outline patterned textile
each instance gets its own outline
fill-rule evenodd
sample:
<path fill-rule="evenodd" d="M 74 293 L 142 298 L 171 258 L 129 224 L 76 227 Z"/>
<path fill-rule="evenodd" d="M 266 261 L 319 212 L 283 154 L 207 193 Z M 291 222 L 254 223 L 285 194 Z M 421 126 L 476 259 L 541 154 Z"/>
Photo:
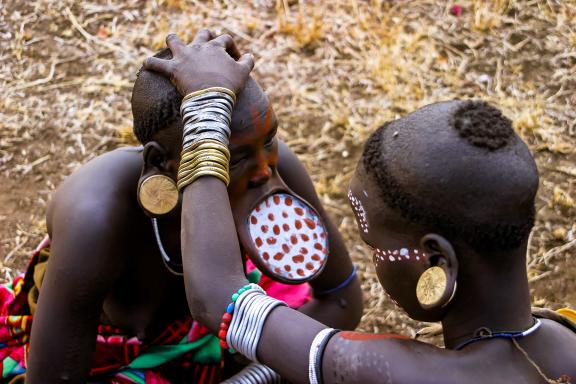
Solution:
<path fill-rule="evenodd" d="M 91 380 L 106 383 L 127 383 L 160 384 L 183 381 L 197 383 L 219 383 L 221 379 L 220 374 L 223 363 L 223 357 L 218 338 L 210 333 L 201 325 L 189 317 L 175 321 L 151 342 L 144 343 L 135 336 L 128 335 L 121 330 L 107 325 L 100 325 L 98 329 L 94 363 L 91 372 Z M 15 279 L 10 284 L 0 285 L 0 381 L 10 380 L 11 383 L 24 382 L 32 322 L 39 291 L 49 255 L 49 239 L 45 238 L 35 251 L 26 272 Z M 295 309 L 309 300 L 309 286 L 305 284 L 298 286 L 289 286 L 275 282 L 262 275 L 249 264 L 248 269 L 248 278 L 270 292 L 271 296 L 285 301 Z"/>

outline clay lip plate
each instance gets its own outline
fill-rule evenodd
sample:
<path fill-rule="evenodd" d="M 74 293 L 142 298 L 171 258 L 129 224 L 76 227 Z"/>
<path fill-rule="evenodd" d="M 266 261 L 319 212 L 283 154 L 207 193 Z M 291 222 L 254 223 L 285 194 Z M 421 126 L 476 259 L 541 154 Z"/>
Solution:
<path fill-rule="evenodd" d="M 266 266 L 273 275 L 277 275 L 285 280 L 297 281 L 302 280 L 307 281 L 313 278 L 323 269 L 328 255 L 328 242 L 326 229 L 317 213 L 306 203 L 298 197 L 284 193 L 275 193 L 262 200 L 252 211 L 248 218 L 249 232 L 257 250 L 262 263 Z"/>

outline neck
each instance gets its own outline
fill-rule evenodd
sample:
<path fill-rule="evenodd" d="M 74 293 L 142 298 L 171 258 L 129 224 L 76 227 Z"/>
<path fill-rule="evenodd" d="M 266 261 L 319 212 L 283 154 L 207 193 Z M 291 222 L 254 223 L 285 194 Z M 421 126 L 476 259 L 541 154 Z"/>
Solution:
<path fill-rule="evenodd" d="M 514 257 L 515 262 L 509 265 L 491 266 L 487 267 L 484 263 L 469 262 L 467 266 L 459 271 L 459 283 L 458 290 L 447 314 L 442 321 L 446 348 L 453 348 L 461 343 L 474 337 L 477 330 L 484 327 L 489 329 L 493 332 L 516 331 L 521 331 L 530 327 L 533 323 L 531 312 L 531 304 L 527 276 L 525 270 L 525 252 L 518 252 L 518 255 L 501 255 L 509 260 Z M 481 255 L 470 255 L 469 260 L 481 260 Z"/>

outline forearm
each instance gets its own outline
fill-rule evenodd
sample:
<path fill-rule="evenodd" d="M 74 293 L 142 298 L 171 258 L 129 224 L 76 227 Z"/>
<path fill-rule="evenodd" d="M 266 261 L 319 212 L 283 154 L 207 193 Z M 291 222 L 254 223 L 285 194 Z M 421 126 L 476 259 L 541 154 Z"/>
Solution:
<path fill-rule="evenodd" d="M 300 306 L 299 311 L 330 327 L 346 330 L 352 330 L 356 328 L 360 321 L 363 309 L 361 288 L 359 280 L 355 277 L 351 283 L 342 289 L 335 293 L 316 297 L 301 307 Z"/>
<path fill-rule="evenodd" d="M 243 271 L 240 249 L 225 184 L 213 177 L 202 177 L 186 188 L 183 196 L 182 217 L 182 249 L 185 283 L 189 306 L 193 316 L 200 321 L 214 332 L 218 329 L 221 317 L 230 301 L 230 295 L 248 282 Z"/>

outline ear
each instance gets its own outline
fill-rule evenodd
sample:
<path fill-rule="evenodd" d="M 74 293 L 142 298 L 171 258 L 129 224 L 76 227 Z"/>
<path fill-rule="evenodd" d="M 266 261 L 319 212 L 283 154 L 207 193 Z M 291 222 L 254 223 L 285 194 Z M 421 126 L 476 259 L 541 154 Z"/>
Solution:
<path fill-rule="evenodd" d="M 436 234 L 427 234 L 421 238 L 420 243 L 422 249 L 425 253 L 430 268 L 426 271 L 437 270 L 440 268 L 445 274 L 445 280 L 444 287 L 436 287 L 437 291 L 437 300 L 431 303 L 420 303 L 423 308 L 428 309 L 445 307 L 453 298 L 456 292 L 458 271 L 458 260 L 452 244 L 445 238 Z M 440 281 L 444 279 L 441 275 Z"/>
<path fill-rule="evenodd" d="M 179 199 L 179 194 L 173 176 L 170 175 L 170 160 L 168 152 L 160 145 L 157 142 L 153 141 L 146 144 L 143 151 L 143 169 L 138 183 L 137 198 L 140 205 L 148 216 L 155 217 L 169 213 L 177 206 Z"/>
<path fill-rule="evenodd" d="M 144 146 L 143 155 L 144 162 L 142 176 L 144 176 L 153 173 L 168 173 L 170 172 L 168 164 L 169 160 L 169 152 L 156 141 L 150 141 Z"/>

